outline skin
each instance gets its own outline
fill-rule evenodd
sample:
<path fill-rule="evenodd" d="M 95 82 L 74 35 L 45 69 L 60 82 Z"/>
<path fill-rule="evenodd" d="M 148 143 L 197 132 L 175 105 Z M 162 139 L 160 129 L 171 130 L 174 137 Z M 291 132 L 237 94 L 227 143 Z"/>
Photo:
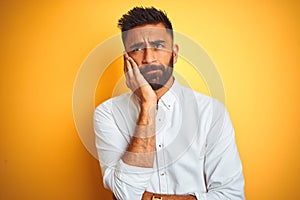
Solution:
<path fill-rule="evenodd" d="M 165 70 L 170 70 L 170 67 L 168 67 L 170 60 L 173 55 L 173 64 L 177 63 L 178 53 L 178 45 L 173 45 L 173 41 L 171 35 L 167 31 L 163 24 L 160 23 L 155 25 L 150 24 L 142 26 L 139 26 L 128 31 L 126 40 L 125 40 L 124 44 L 126 52 L 124 56 L 125 58 L 125 64 L 124 68 L 126 79 L 127 86 L 139 96 L 143 98 L 143 92 L 141 95 L 139 87 L 146 85 L 146 83 L 139 79 L 139 73 L 135 73 L 133 78 L 130 68 L 134 70 L 135 64 L 142 72 L 145 65 L 163 66 Z M 171 86 L 173 82 L 173 76 L 171 80 L 167 80 L 164 87 L 154 91 L 157 96 L 157 100 L 165 93 L 166 93 Z M 157 77 L 161 76 L 162 70 L 157 70 L 155 71 L 151 71 L 147 74 L 144 74 L 145 78 L 152 75 L 157 75 Z M 139 49 L 143 49 L 144 47 L 144 51 L 140 53 L 132 53 L 132 50 Z M 132 58 L 134 62 L 130 59 L 129 59 L 130 63 L 126 62 L 128 58 Z M 146 101 L 148 99 L 141 99 Z M 151 80 L 154 82 L 156 80 Z"/>
<path fill-rule="evenodd" d="M 174 80 L 172 74 L 161 89 L 153 90 L 145 78 L 146 76 L 154 82 L 158 82 L 163 73 L 162 70 L 152 70 L 142 75 L 140 71 L 146 65 L 161 65 L 167 70 L 170 60 L 173 56 L 173 64 L 177 63 L 178 53 L 178 46 L 173 44 L 171 36 L 167 31 L 163 24 L 160 23 L 155 25 L 151 24 L 135 27 L 128 32 L 124 45 L 125 49 L 128 53 L 124 53 L 124 70 L 126 78 L 126 84 L 135 94 L 140 100 L 140 105 L 141 109 L 139 115 L 136 125 L 135 131 L 127 150 L 122 157 L 123 162 L 129 165 L 148 168 L 152 168 L 153 166 L 156 140 L 155 142 L 155 114 L 158 100 L 167 92 L 172 85 Z M 183 196 L 169 195 L 163 198 L 166 199 L 196 199 L 192 196 Z M 151 199 L 153 194 L 145 192 L 142 199 Z M 135 48 L 144 50 L 137 52 L 131 52 Z M 162 43 L 163 47 L 154 41 L 159 41 L 158 43 Z"/>
<path fill-rule="evenodd" d="M 140 69 L 147 64 L 158 65 L 162 65 L 167 68 L 173 53 L 173 63 L 176 63 L 178 56 L 178 46 L 173 44 L 171 36 L 166 30 L 163 24 L 158 24 L 154 25 L 150 24 L 149 25 L 139 26 L 129 31 L 125 43 L 125 47 L 126 51 L 131 51 L 133 46 L 137 44 L 142 44 L 143 47 L 146 47 L 143 53 L 138 55 L 134 54 L 133 53 L 131 58 L 126 52 L 124 55 L 124 70 L 126 77 L 126 84 L 139 98 L 141 108 L 137 122 L 134 135 L 132 138 L 131 142 L 122 158 L 123 162 L 130 165 L 149 168 L 153 167 L 153 163 L 155 148 L 155 115 L 157 103 L 160 97 L 168 91 L 175 79 L 171 76 L 165 85 L 161 88 L 157 90 L 153 90 L 152 88 L 140 72 Z M 162 41 L 168 50 L 160 51 L 156 51 L 152 47 L 150 43 L 157 40 Z M 148 72 L 151 73 L 156 73 L 160 75 L 159 69 L 154 72 Z"/>

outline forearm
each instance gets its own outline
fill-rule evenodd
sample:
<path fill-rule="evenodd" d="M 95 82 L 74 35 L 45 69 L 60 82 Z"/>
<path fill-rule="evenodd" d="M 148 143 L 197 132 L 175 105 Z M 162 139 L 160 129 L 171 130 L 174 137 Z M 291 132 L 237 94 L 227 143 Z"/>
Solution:
<path fill-rule="evenodd" d="M 192 195 L 173 195 L 159 194 L 155 194 L 145 191 L 142 197 L 142 200 L 152 200 L 154 196 L 157 200 L 161 199 L 164 200 L 196 200 L 196 197 Z"/>
<path fill-rule="evenodd" d="M 141 167 L 151 168 L 153 165 L 154 156 L 155 148 L 155 115 L 156 103 L 149 103 L 145 104 L 142 104 L 140 113 L 134 135 L 132 138 L 127 150 L 122 157 L 123 162 L 129 165 Z"/>

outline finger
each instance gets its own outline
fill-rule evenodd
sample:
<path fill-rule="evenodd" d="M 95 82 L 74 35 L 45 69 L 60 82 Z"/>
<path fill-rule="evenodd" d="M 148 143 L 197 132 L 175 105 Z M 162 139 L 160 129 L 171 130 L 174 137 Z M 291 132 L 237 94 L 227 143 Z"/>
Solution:
<path fill-rule="evenodd" d="M 131 89 L 132 87 L 132 81 L 133 77 L 132 79 L 133 75 L 132 70 L 131 70 L 128 72 L 129 71 L 125 72 L 124 73 L 126 80 L 125 82 L 128 88 Z M 129 73 L 131 73 L 131 78 L 129 74 Z"/>
<path fill-rule="evenodd" d="M 126 58 L 124 53 L 123 58 L 123 64 L 124 62 L 123 68 L 123 70 L 126 74 L 127 69 L 126 62 Z"/>
<path fill-rule="evenodd" d="M 131 67 L 129 66 L 128 66 L 127 61 L 128 57 L 129 57 L 127 53 L 127 52 L 124 51 L 123 55 L 124 65 L 124 72 L 127 72 L 128 71 L 128 67 Z"/>
<path fill-rule="evenodd" d="M 129 75 L 128 76 L 128 78 L 132 77 L 133 76 L 133 72 L 131 64 L 128 58 L 126 59 L 125 60 L 125 74 Z"/>
<path fill-rule="evenodd" d="M 127 52 L 125 51 L 124 50 L 123 54 L 125 58 L 128 58 L 129 56 Z"/>
<path fill-rule="evenodd" d="M 128 59 L 131 64 L 131 66 L 133 70 L 134 75 L 140 75 L 139 67 L 138 66 L 134 60 L 130 57 L 128 57 Z"/>

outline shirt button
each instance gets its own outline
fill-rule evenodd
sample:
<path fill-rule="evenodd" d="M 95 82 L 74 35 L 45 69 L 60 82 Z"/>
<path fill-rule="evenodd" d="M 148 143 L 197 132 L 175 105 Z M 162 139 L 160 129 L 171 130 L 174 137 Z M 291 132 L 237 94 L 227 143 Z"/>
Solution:
<path fill-rule="evenodd" d="M 166 174 L 163 172 L 159 175 L 164 176 Z"/>
<path fill-rule="evenodd" d="M 162 146 L 160 143 L 159 145 L 158 145 L 160 149 Z"/>
<path fill-rule="evenodd" d="M 161 118 L 159 118 L 158 121 L 161 121 Z"/>

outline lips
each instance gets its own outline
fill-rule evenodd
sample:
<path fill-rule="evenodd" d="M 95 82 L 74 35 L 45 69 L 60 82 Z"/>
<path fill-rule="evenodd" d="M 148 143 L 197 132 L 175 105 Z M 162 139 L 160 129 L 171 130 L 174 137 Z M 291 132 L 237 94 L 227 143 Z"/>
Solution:
<path fill-rule="evenodd" d="M 147 65 L 143 66 L 141 69 L 140 67 L 140 72 L 143 74 L 149 74 L 156 73 L 162 71 L 163 71 L 163 69 L 164 67 L 160 65 Z"/>
<path fill-rule="evenodd" d="M 161 72 L 161 70 L 159 69 L 155 70 L 151 70 L 144 73 L 146 74 L 149 75 L 151 74 L 155 74 Z"/>

